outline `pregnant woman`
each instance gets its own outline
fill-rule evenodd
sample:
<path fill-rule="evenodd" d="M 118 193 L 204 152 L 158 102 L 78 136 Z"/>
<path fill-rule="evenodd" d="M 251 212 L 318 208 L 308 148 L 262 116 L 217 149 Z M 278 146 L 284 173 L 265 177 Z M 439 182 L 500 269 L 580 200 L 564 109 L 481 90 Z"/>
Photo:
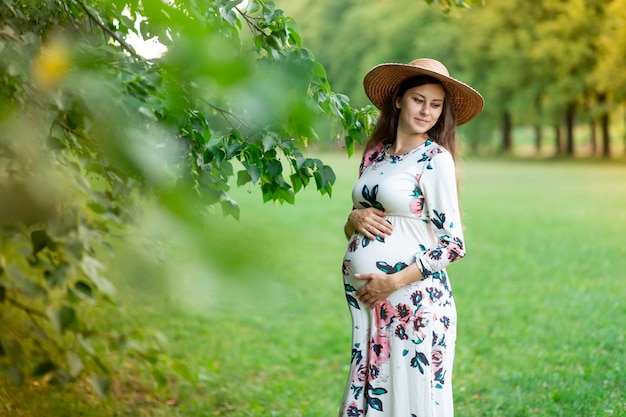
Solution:
<path fill-rule="evenodd" d="M 451 77 L 443 63 L 422 57 L 407 64 L 384 64 L 376 66 L 365 76 L 364 87 L 369 99 L 381 111 L 375 129 L 366 144 L 357 182 L 352 191 L 353 208 L 343 229 L 349 241 L 342 268 L 346 295 L 353 322 L 351 367 L 340 413 L 341 417 L 450 417 L 454 414 L 451 383 L 456 334 L 456 311 L 450 282 L 445 267 L 464 256 L 465 250 L 458 199 L 455 161 L 457 142 L 456 127 L 478 116 L 484 105 L 481 95 L 471 87 Z"/>

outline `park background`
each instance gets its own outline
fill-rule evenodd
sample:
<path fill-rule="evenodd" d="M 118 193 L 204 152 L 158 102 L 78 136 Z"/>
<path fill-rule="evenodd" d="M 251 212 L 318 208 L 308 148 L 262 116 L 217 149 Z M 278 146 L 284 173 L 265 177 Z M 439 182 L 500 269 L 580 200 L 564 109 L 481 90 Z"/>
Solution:
<path fill-rule="evenodd" d="M 624 1 L 545 1 L 540 4 L 518 0 L 475 2 L 467 9 L 445 2 L 295 0 L 239 3 L 244 13 L 235 11 L 233 1 L 179 2 L 191 11 L 210 9 L 191 26 L 186 16 L 165 16 L 157 2 L 86 2 L 38 2 L 38 12 L 19 2 L 3 2 L 0 197 L 3 230 L 0 257 L 0 399 L 0 415 L 179 416 L 335 416 L 348 372 L 350 325 L 339 270 L 346 242 L 342 231 L 359 162 L 360 144 L 375 114 L 366 107 L 361 81 L 368 69 L 381 62 L 406 62 L 424 55 L 444 61 L 453 76 L 468 82 L 486 96 L 485 111 L 462 129 L 461 198 L 469 255 L 450 269 L 460 319 L 454 382 L 458 416 L 626 416 L 625 296 L 626 168 L 625 91 L 626 9 Z M 137 25 L 128 9 L 148 18 L 139 31 L 146 39 L 160 33 L 170 52 L 145 64 L 121 42 Z M 253 60 L 241 51 L 253 50 L 275 78 L 265 78 L 247 69 Z M 176 170 L 162 163 L 173 155 L 194 155 L 193 163 Z M 81 32 L 86 39 L 67 41 L 54 27 Z M 276 161 L 296 175 L 281 182 Z M 294 89 L 314 98 L 304 102 L 290 98 Z M 167 138 L 189 141 L 183 152 Z M 314 73 L 300 76 L 299 59 Z M 68 205 L 77 225 L 68 227 Z M 229 52 L 233 44 L 242 44 L 240 54 Z M 283 138 L 297 135 L 296 148 Z M 166 34 L 174 26 L 179 38 Z"/>

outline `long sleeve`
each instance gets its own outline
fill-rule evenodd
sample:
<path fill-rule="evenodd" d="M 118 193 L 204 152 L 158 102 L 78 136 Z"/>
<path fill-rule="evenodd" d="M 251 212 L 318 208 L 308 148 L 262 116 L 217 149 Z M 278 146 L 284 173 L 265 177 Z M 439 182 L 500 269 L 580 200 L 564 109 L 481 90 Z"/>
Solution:
<path fill-rule="evenodd" d="M 459 208 L 456 180 L 456 168 L 452 157 L 448 152 L 444 151 L 433 155 L 420 177 L 419 184 L 425 199 L 425 207 L 428 211 L 429 224 L 436 239 L 436 248 L 421 248 L 416 254 L 416 262 L 424 277 L 426 278 L 440 271 L 453 262 L 465 256 L 465 247 Z"/>

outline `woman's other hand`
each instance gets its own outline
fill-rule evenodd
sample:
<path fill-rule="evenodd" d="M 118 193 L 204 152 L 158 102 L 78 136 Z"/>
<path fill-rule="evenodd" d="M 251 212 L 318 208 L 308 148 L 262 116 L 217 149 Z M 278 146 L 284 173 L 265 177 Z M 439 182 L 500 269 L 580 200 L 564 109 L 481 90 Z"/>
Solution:
<path fill-rule="evenodd" d="M 373 240 L 378 237 L 383 239 L 391 234 L 393 230 L 392 225 L 385 219 L 386 213 L 378 209 L 370 207 L 370 208 L 355 209 L 348 215 L 348 221 L 354 230 L 355 230 L 371 240 Z"/>
<path fill-rule="evenodd" d="M 394 273 L 390 275 L 377 272 L 375 273 L 354 274 L 357 279 L 369 281 L 364 286 L 359 289 L 356 293 L 362 301 L 372 308 L 378 303 L 388 297 L 399 288 L 397 280 Z"/>
<path fill-rule="evenodd" d="M 395 291 L 405 286 L 423 279 L 422 273 L 415 262 L 394 274 L 387 274 L 379 272 L 354 274 L 356 279 L 367 281 L 367 283 L 359 289 L 356 293 L 361 300 L 372 308 L 381 301 L 387 298 Z"/>

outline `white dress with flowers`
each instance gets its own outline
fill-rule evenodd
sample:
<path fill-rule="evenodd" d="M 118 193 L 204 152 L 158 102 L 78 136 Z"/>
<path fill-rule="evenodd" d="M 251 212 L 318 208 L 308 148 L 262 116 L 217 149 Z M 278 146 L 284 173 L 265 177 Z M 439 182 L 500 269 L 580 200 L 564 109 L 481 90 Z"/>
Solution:
<path fill-rule="evenodd" d="M 352 192 L 354 208 L 375 207 L 386 212 L 386 218 L 393 226 L 393 233 L 385 239 L 371 240 L 356 232 L 350 239 L 343 261 L 343 273 L 346 295 L 353 323 L 351 367 L 340 413 L 340 417 L 453 417 L 453 405 L 451 381 L 456 335 L 456 311 L 451 288 L 445 267 L 465 254 L 458 204 L 455 166 L 451 154 L 441 146 L 430 140 L 405 155 L 391 156 L 388 152 L 389 146 L 380 145 L 366 154 L 361 164 L 360 176 Z M 371 309 L 359 299 L 355 291 L 366 282 L 355 279 L 354 274 L 381 271 L 391 274 L 404 268 L 416 261 L 425 279 L 402 288 Z"/>

